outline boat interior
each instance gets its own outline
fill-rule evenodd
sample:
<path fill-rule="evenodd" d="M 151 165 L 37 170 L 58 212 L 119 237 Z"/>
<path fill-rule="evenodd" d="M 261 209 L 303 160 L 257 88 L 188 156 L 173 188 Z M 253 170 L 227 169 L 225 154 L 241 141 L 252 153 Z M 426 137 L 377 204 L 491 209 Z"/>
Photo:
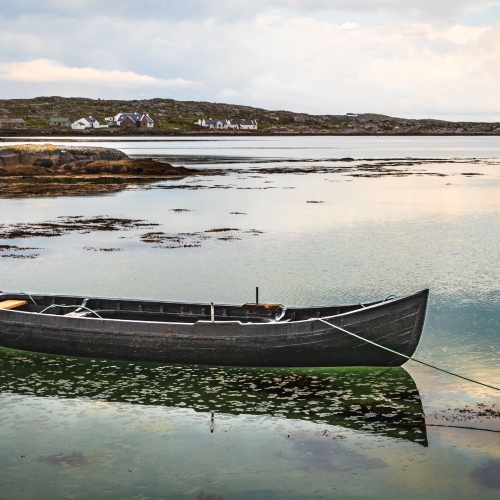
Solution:
<path fill-rule="evenodd" d="M 202 303 L 197 304 L 111 298 L 88 298 L 79 296 L 47 295 L 12 293 L 0 293 L 0 310 L 7 310 L 15 312 L 33 313 L 86 318 L 95 318 L 137 321 L 166 322 L 171 323 L 194 323 L 201 321 L 256 323 L 299 321 L 313 318 L 333 316 L 357 310 L 377 303 L 338 306 L 320 307 L 288 308 L 280 304 L 248 303 L 237 305 Z"/>

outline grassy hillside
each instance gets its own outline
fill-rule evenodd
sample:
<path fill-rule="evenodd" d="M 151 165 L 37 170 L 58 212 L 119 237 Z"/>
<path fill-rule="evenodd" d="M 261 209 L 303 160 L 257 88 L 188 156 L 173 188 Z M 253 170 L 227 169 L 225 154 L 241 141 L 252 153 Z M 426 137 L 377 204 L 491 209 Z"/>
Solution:
<path fill-rule="evenodd" d="M 298 114 L 283 111 L 271 112 L 261 109 L 234 105 L 203 102 L 185 102 L 168 99 L 155 99 L 138 101 L 100 100 L 81 98 L 41 97 L 32 99 L 22 99 L 0 100 L 0 117 L 14 117 L 23 118 L 30 128 L 48 127 L 50 117 L 69 116 L 73 122 L 82 117 L 92 116 L 103 123 L 105 117 L 113 116 L 119 112 L 147 112 L 155 121 L 155 128 L 170 130 L 196 130 L 194 122 L 200 118 L 210 118 L 257 119 L 262 128 L 268 127 L 277 123 L 285 125 L 296 123 L 293 118 Z M 299 115 L 305 117 L 309 115 Z"/>
<path fill-rule="evenodd" d="M 275 133 L 350 134 L 372 134 L 376 135 L 389 134 L 483 134 L 500 133 L 499 123 L 459 123 L 434 120 L 416 120 L 402 119 L 376 114 L 362 114 L 355 117 L 347 117 L 343 115 L 312 115 L 287 111 L 273 111 L 245 106 L 228 104 L 190 101 L 177 101 L 170 99 L 159 99 L 126 101 L 112 100 L 96 100 L 84 98 L 40 97 L 32 99 L 22 99 L 0 100 L 0 117 L 23 118 L 27 123 L 29 129 L 49 130 L 49 118 L 70 116 L 72 121 L 91 115 L 103 123 L 105 117 L 112 116 L 120 112 L 146 112 L 155 120 L 155 126 L 152 132 L 188 132 L 201 131 L 193 122 L 201 118 L 246 119 L 257 119 L 260 132 Z"/>

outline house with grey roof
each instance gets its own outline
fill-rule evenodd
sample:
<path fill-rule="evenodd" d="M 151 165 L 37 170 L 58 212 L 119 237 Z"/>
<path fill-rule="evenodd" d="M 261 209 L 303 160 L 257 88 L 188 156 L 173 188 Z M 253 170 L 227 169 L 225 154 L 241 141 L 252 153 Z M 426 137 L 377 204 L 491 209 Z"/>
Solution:
<path fill-rule="evenodd" d="M 132 113 L 119 113 L 113 117 L 105 118 L 109 125 L 110 124 L 114 123 L 121 128 L 125 129 L 134 128 L 152 128 L 154 125 L 154 120 L 146 113 L 142 113 L 134 112 Z"/>
<path fill-rule="evenodd" d="M 71 127 L 71 121 L 69 117 L 56 117 L 54 118 L 50 118 L 49 123 L 50 126 L 59 127 Z"/>

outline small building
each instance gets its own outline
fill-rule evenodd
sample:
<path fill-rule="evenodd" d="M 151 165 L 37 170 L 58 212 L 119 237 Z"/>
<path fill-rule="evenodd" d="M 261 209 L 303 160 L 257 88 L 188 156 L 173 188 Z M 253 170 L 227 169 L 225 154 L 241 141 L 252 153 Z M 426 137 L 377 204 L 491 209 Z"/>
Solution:
<path fill-rule="evenodd" d="M 242 130 L 246 129 L 247 130 L 255 130 L 258 128 L 257 121 L 255 120 L 230 120 L 230 128 Z"/>
<path fill-rule="evenodd" d="M 136 112 L 132 113 L 118 113 L 111 122 L 109 118 L 105 118 L 109 125 L 114 122 L 123 129 L 138 128 L 145 129 L 154 127 L 154 122 L 151 118 L 148 113 L 139 113 Z"/>
<path fill-rule="evenodd" d="M 209 118 L 208 120 L 204 119 L 200 119 L 194 123 L 200 126 L 211 129 L 220 129 L 224 130 L 231 129 L 241 130 L 246 129 L 257 129 L 257 120 L 226 120 L 222 119 L 218 120 Z"/>
<path fill-rule="evenodd" d="M 94 128 L 101 128 L 101 127 L 98 121 L 94 118 L 90 116 L 87 118 L 82 118 L 71 124 L 71 128 L 74 130 L 80 130 Z"/>
<path fill-rule="evenodd" d="M 18 128 L 23 127 L 27 125 L 25 121 L 23 119 L 17 118 L 0 118 L 0 128 Z"/>
<path fill-rule="evenodd" d="M 229 129 L 230 127 L 230 123 L 232 123 L 228 120 L 220 119 L 222 120 L 212 119 L 211 118 L 207 120 L 205 119 L 199 119 L 195 124 L 199 125 L 206 128 L 213 129 Z"/>
<path fill-rule="evenodd" d="M 74 130 L 83 130 L 87 128 L 86 123 L 85 121 L 81 120 L 80 122 L 80 120 L 73 123 L 72 122 L 71 128 Z"/>
<path fill-rule="evenodd" d="M 57 127 L 71 127 L 71 121 L 69 117 L 58 117 L 54 118 L 50 118 L 49 123 L 50 126 Z"/>

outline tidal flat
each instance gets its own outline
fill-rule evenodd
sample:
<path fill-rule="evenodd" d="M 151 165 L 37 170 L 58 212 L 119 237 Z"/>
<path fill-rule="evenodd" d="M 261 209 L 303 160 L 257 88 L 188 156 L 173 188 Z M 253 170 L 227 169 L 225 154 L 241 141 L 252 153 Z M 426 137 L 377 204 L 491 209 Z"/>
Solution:
<path fill-rule="evenodd" d="M 423 337 L 415 358 L 500 388 L 500 137 L 247 137 L 243 138 L 123 139 L 83 142 L 66 138 L 56 141 L 62 145 L 94 145 L 117 148 L 134 158 L 151 158 L 201 171 L 196 176 L 126 185 L 115 192 L 88 195 L 9 197 L 0 195 L 0 290 L 8 291 L 81 294 L 167 300 L 241 303 L 252 300 L 256 285 L 263 301 L 294 306 L 365 302 L 430 287 L 431 295 Z M 366 368 L 282 369 L 159 365 L 46 355 L 0 348 L 0 498 L 139 498 L 215 500 L 370 498 L 497 499 L 500 494 L 500 393 L 411 362 L 400 368 Z"/>

